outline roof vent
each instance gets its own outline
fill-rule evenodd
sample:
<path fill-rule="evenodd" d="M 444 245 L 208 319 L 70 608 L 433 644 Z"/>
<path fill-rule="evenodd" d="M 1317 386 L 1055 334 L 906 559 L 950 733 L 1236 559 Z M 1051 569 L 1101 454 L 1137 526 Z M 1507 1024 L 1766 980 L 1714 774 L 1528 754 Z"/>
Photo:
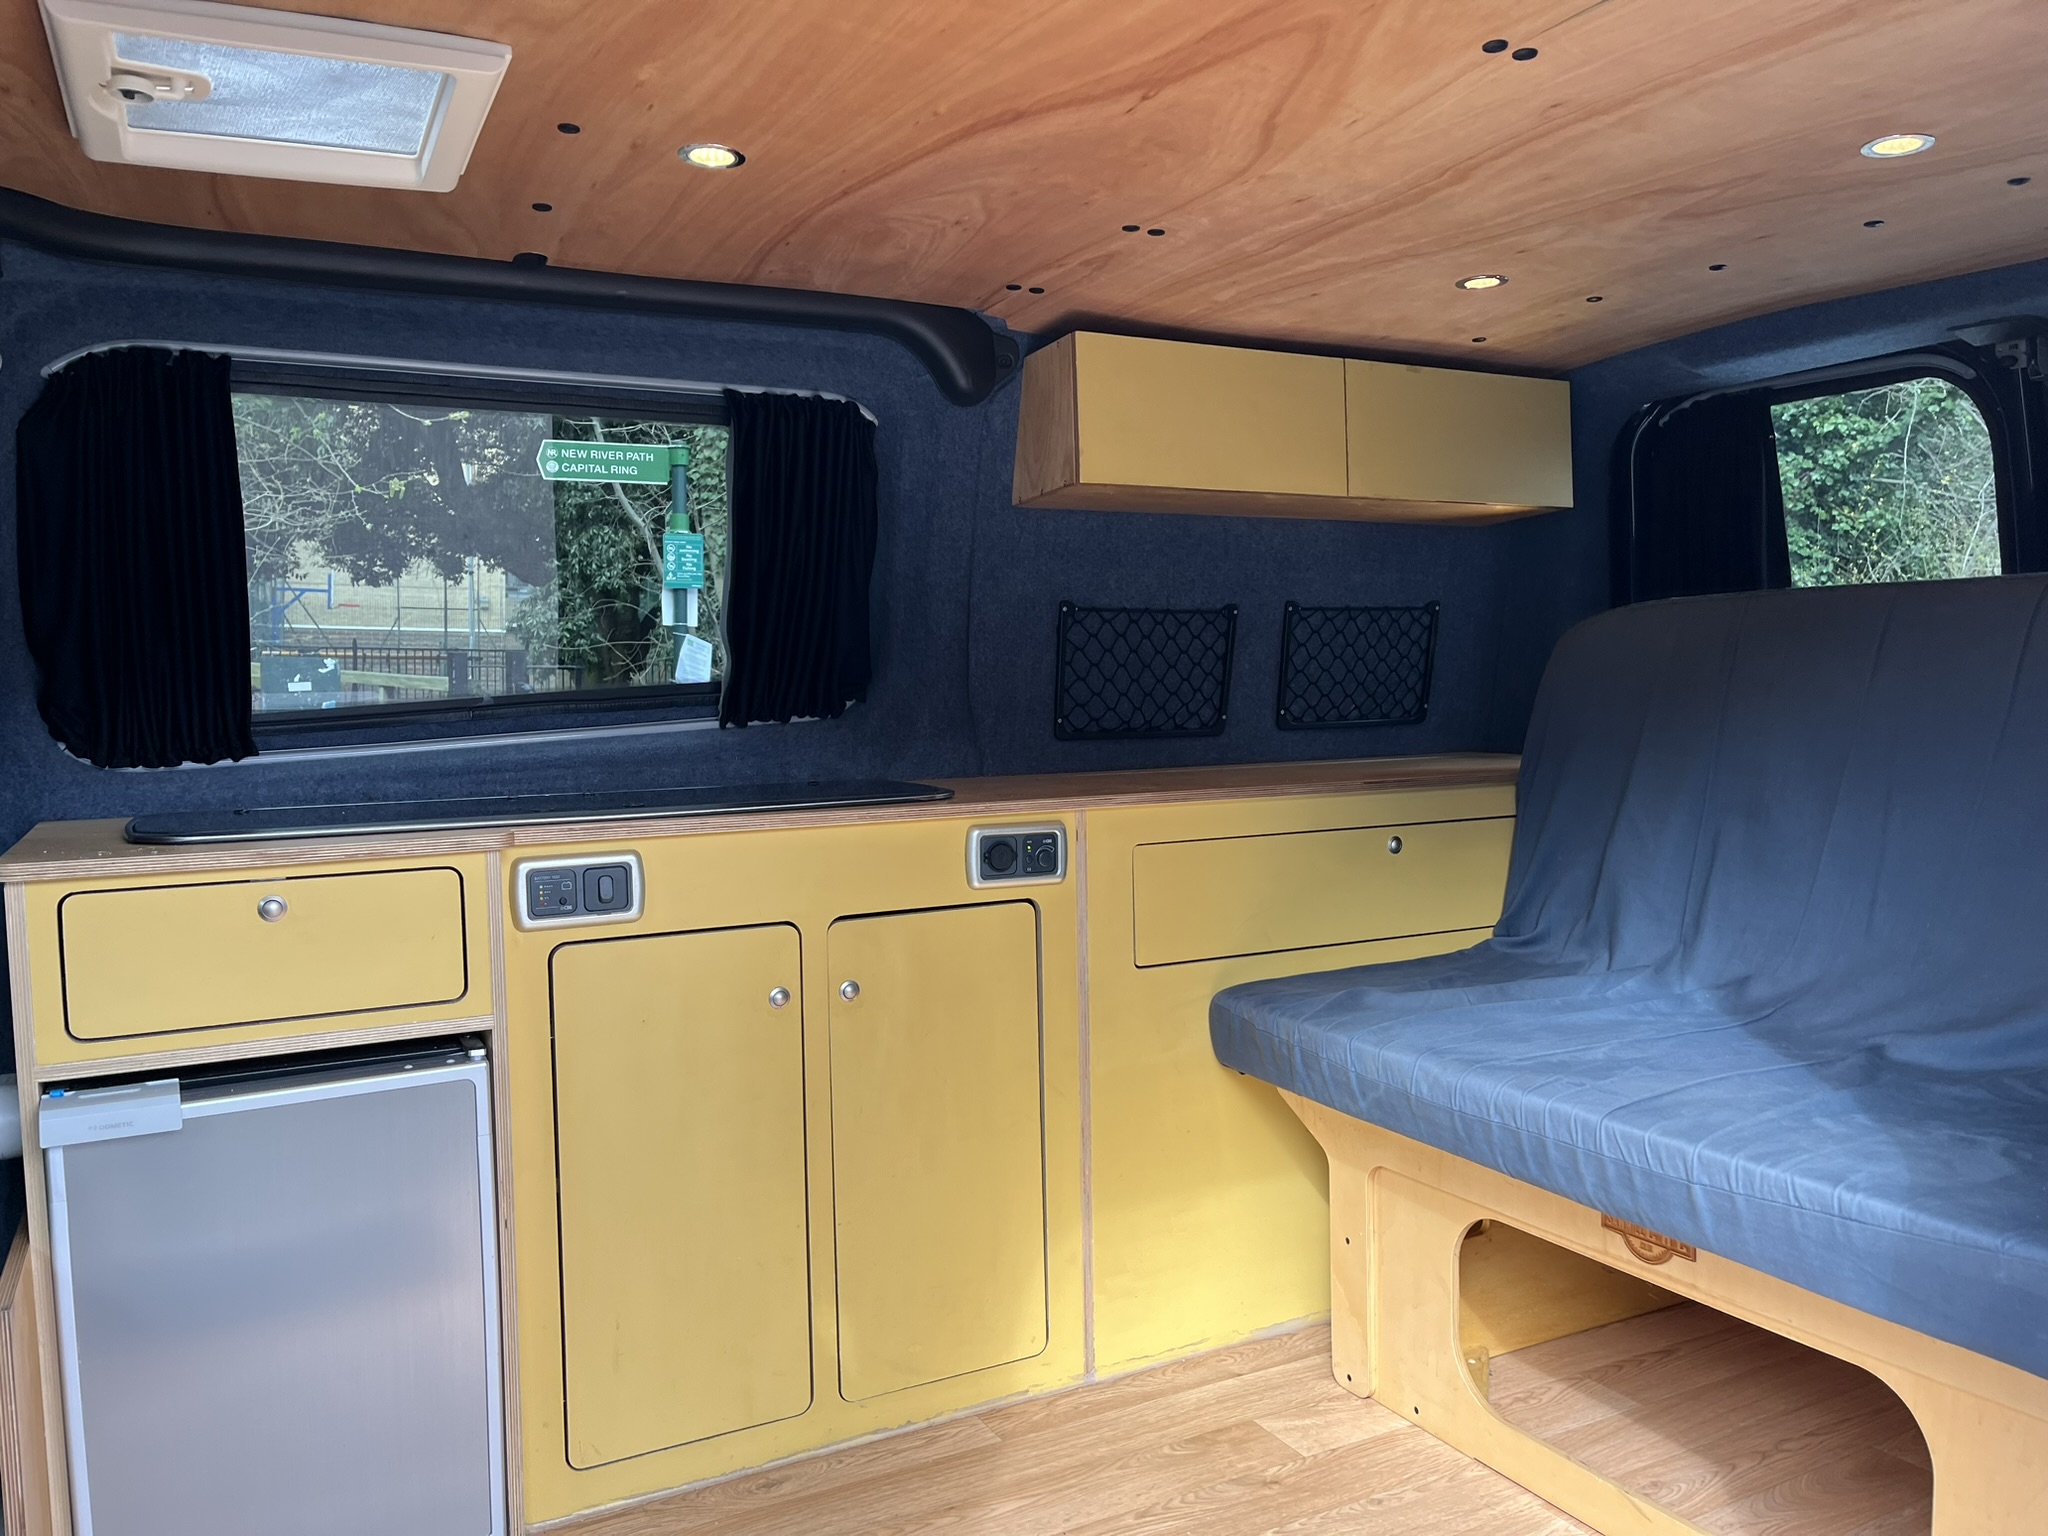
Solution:
<path fill-rule="evenodd" d="M 511 56 L 502 44 L 363 22 L 192 0 L 41 0 L 72 132 L 91 159 L 227 174 L 436 191 L 452 191 L 461 175 Z"/>

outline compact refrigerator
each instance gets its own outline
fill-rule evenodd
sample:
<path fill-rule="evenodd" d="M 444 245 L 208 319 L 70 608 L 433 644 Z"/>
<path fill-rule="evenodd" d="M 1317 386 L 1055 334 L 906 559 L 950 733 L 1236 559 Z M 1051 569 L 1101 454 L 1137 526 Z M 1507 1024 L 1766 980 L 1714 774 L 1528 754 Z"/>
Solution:
<path fill-rule="evenodd" d="M 481 1046 L 467 1045 L 296 1068 L 275 1062 L 206 1076 L 44 1094 L 39 1129 L 47 1159 L 62 1371 L 76 1536 L 506 1536 L 489 1063 Z"/>

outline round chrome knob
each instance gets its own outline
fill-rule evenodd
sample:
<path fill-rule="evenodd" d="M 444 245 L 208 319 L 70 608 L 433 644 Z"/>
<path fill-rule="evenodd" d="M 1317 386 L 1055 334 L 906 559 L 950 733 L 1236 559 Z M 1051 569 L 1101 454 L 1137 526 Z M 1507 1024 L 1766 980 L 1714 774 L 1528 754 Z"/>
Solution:
<path fill-rule="evenodd" d="M 853 980 L 847 980 L 840 988 L 840 994 L 843 999 L 850 1001 L 857 999 L 861 991 L 859 983 Z"/>
<path fill-rule="evenodd" d="M 265 897 L 259 902 L 257 911 L 263 921 L 273 923 L 283 920 L 288 911 L 288 903 L 282 898 L 274 895 Z"/>
<path fill-rule="evenodd" d="M 777 1009 L 785 1007 L 791 999 L 791 992 L 785 987 L 777 986 L 771 990 L 768 999 L 771 1007 Z"/>
<path fill-rule="evenodd" d="M 1403 850 L 1404 844 L 1400 836 L 1396 835 L 1389 838 L 1387 846 L 1389 854 L 1399 855 Z"/>

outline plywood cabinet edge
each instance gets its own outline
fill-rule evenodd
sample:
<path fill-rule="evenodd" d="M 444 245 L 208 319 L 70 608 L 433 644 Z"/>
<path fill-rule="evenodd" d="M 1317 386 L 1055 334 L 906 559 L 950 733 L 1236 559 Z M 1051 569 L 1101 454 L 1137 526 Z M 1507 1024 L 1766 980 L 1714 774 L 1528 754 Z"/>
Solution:
<path fill-rule="evenodd" d="M 1016 455 L 1013 474 L 1013 500 L 1020 506 L 1044 504 L 1079 480 L 1079 448 L 1074 335 L 1069 335 L 1031 354 L 1025 361 Z"/>

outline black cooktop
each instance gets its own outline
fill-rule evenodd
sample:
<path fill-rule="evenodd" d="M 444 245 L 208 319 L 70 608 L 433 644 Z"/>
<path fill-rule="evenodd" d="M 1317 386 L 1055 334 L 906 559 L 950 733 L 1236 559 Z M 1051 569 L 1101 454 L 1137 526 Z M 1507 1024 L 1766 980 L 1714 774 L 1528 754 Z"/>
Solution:
<path fill-rule="evenodd" d="M 373 804 L 339 804 L 160 813 L 135 817 L 125 827 L 126 840 L 137 844 L 199 844 L 475 828 L 515 824 L 576 822 L 927 803 L 952 799 L 951 789 L 901 781 L 850 781 L 445 799 Z"/>

